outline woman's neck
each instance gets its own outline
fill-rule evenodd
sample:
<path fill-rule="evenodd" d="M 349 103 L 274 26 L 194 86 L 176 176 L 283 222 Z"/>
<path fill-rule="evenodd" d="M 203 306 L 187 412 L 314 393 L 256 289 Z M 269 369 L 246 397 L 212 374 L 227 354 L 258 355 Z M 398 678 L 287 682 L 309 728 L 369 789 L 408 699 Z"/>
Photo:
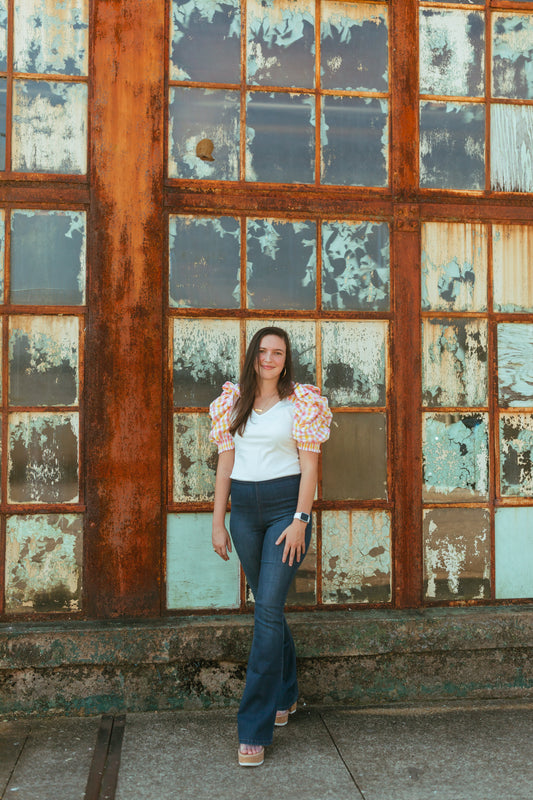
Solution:
<path fill-rule="evenodd" d="M 257 382 L 256 391 L 256 397 L 266 397 L 275 396 L 278 392 L 278 382 L 277 378 L 272 380 L 259 379 Z"/>

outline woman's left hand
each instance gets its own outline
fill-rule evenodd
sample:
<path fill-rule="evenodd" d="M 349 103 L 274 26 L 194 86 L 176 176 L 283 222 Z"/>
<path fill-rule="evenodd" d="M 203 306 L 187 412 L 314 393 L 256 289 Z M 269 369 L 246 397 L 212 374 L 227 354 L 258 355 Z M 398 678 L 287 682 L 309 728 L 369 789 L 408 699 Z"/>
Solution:
<path fill-rule="evenodd" d="M 299 564 L 305 554 L 305 537 L 306 523 L 299 520 L 294 520 L 283 532 L 276 541 L 275 545 L 279 545 L 284 541 L 284 550 L 282 558 L 283 564 L 288 560 L 289 566 L 292 566 L 295 558 Z"/>

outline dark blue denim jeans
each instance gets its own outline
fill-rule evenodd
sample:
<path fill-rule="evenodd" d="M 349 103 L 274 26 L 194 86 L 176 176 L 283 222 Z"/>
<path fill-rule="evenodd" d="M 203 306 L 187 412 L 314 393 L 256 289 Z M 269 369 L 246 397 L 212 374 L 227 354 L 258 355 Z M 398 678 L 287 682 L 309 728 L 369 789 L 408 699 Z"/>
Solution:
<path fill-rule="evenodd" d="M 231 503 L 230 532 L 236 550 L 255 599 L 254 632 L 248 663 L 245 688 L 238 714 L 239 741 L 246 744 L 269 745 L 272 741 L 276 710 L 289 708 L 297 699 L 298 693 L 294 642 L 284 615 L 284 607 L 290 585 L 299 565 L 295 560 L 292 567 L 282 561 L 284 542 L 279 545 L 274 544 L 282 532 L 292 521 L 297 505 L 300 474 L 262 482 L 231 481 Z M 312 525 L 310 521 L 305 532 L 306 552 L 309 546 Z"/>

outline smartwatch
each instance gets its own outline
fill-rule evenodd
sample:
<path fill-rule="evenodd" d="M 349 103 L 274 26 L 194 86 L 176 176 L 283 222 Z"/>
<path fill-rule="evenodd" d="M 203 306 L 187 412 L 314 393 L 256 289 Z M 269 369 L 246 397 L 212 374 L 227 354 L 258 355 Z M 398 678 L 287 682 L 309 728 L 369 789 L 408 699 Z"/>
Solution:
<path fill-rule="evenodd" d="M 304 512 L 296 512 L 294 515 L 294 519 L 298 519 L 307 524 L 310 521 L 311 517 L 310 515 Z"/>

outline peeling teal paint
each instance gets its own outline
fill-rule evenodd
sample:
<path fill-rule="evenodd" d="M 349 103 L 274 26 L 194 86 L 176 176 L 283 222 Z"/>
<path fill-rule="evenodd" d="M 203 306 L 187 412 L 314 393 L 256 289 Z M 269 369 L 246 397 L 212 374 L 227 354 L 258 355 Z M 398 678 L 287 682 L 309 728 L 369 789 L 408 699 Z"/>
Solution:
<path fill-rule="evenodd" d="M 493 65 L 493 94 L 495 97 L 533 99 L 533 17 L 529 15 L 512 15 L 492 14 L 493 34 L 492 51 Z"/>
<path fill-rule="evenodd" d="M 484 92 L 484 50 L 485 46 L 484 17 L 482 12 L 451 10 L 420 9 L 419 21 L 420 50 L 419 55 L 420 89 L 421 94 L 448 96 L 482 96 Z"/>
<path fill-rule="evenodd" d="M 7 0 L 0 0 L 0 71 L 7 71 L 7 37 L 8 19 Z"/>
<path fill-rule="evenodd" d="M 533 271 L 531 267 L 533 260 L 533 228 L 530 226 L 499 224 L 493 226 L 493 273 L 494 295 L 494 310 L 506 313 L 519 312 L 533 312 Z"/>
<path fill-rule="evenodd" d="M 472 319 L 425 319 L 422 324 L 422 374 L 423 401 L 426 406 L 478 407 L 487 405 L 488 396 L 488 325 L 486 320 Z"/>
<path fill-rule="evenodd" d="M 23 73 L 81 75 L 88 75 L 88 46 L 89 6 L 88 0 L 17 0 L 15 4 L 14 32 L 14 71 Z"/>
<path fill-rule="evenodd" d="M 491 108 L 491 186 L 495 191 L 533 192 L 533 107 L 524 105 L 517 106 L 506 104 L 492 103 Z"/>
<path fill-rule="evenodd" d="M 446 103 L 430 101 L 421 101 L 420 109 L 420 186 L 424 188 L 439 188 L 459 190 L 479 190 L 485 188 L 485 107 L 479 103 Z"/>
<path fill-rule="evenodd" d="M 170 79 L 228 83 L 238 83 L 240 79 L 240 35 L 241 31 L 240 0 L 224 0 L 220 3 L 207 0 L 172 0 L 170 39 Z"/>
<path fill-rule="evenodd" d="M 211 426 L 211 420 L 207 414 L 174 414 L 173 487 L 173 502 L 202 501 L 212 500 L 214 496 L 215 476 L 217 461 L 216 451 L 213 447 L 208 438 Z"/>
<path fill-rule="evenodd" d="M 533 498 L 533 414 L 503 414 L 500 418 L 500 469 L 501 495 Z"/>
<path fill-rule="evenodd" d="M 489 474 L 488 467 L 488 414 L 434 414 L 426 413 L 423 422 L 423 453 L 424 471 L 423 500 L 430 502 L 483 499 L 488 497 Z"/>
<path fill-rule="evenodd" d="M 388 323 L 380 321 L 326 321 L 321 323 L 322 341 L 322 377 L 324 390 L 332 406 L 384 406 L 386 399 L 387 351 L 387 335 Z"/>
<path fill-rule="evenodd" d="M 503 407 L 533 406 L 533 324 L 524 324 L 502 323 L 497 326 L 499 403 Z"/>
<path fill-rule="evenodd" d="M 496 509 L 495 518 L 495 559 L 496 599 L 533 598 L 533 508 L 529 507 L 503 508 Z"/>

